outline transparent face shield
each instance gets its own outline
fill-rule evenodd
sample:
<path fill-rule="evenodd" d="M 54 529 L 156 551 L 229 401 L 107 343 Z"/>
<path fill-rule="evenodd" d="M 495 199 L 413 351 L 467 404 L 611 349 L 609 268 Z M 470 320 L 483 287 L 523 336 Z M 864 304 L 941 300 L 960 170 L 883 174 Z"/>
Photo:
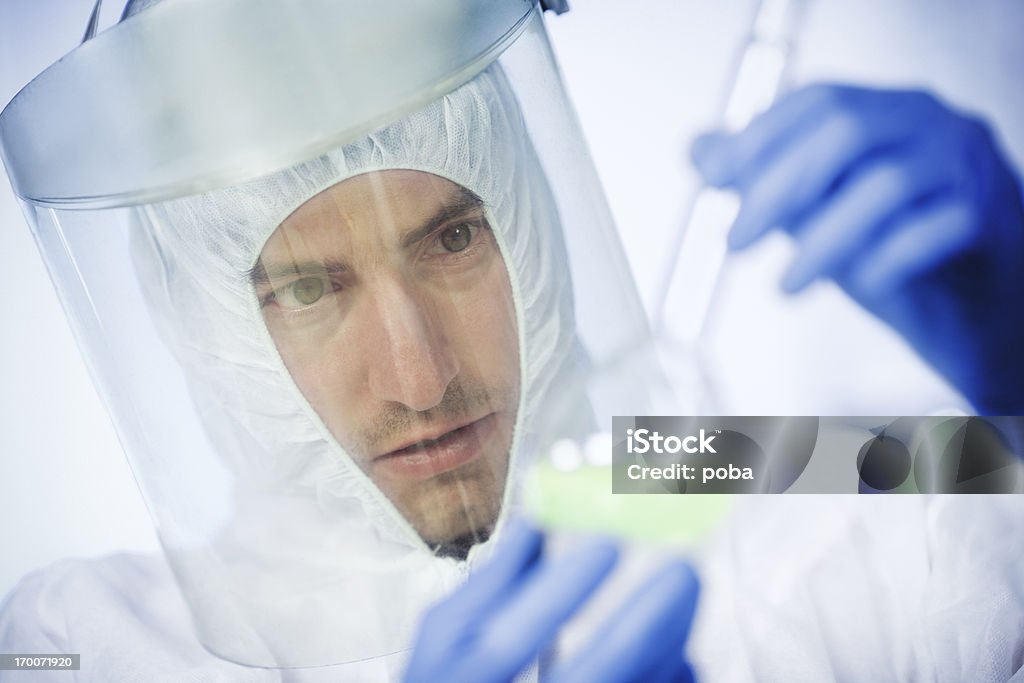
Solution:
<path fill-rule="evenodd" d="M 565 439 L 581 444 L 610 429 L 612 415 L 649 414 L 658 388 L 658 363 L 642 353 L 648 330 L 625 259 L 550 52 L 538 9 L 527 2 L 427 2 L 345 7 L 325 0 L 291 8 L 260 0 L 166 0 L 97 36 L 33 81 L 0 116 L 4 159 L 101 395 L 108 406 L 203 644 L 219 657 L 259 667 L 308 667 L 363 662 L 407 651 L 422 612 L 457 586 L 488 553 L 519 504 L 528 466 Z M 593 368 L 618 367 L 625 356 L 631 381 L 602 381 Z"/>

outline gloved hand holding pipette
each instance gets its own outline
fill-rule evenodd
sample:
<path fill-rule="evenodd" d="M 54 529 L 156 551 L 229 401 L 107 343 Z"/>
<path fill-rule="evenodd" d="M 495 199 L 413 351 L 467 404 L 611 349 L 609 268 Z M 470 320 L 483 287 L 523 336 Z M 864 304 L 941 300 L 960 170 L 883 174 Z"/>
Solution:
<path fill-rule="evenodd" d="M 523 522 L 512 524 L 491 562 L 469 578 L 462 588 L 430 611 L 423 621 L 406 674 L 407 683 L 445 680 L 454 683 L 504 683 L 511 680 L 553 642 L 561 627 L 589 600 L 616 564 L 618 550 L 610 541 L 590 540 L 566 556 L 553 560 L 542 555 L 543 535 Z M 697 600 L 698 584 L 692 568 L 681 560 L 670 560 L 648 580 L 638 594 L 627 597 L 622 606 L 581 651 L 558 665 L 543 679 L 556 682 L 585 681 L 592 683 L 691 683 L 695 679 L 682 655 Z"/>
<path fill-rule="evenodd" d="M 831 278 L 858 303 L 894 328 L 983 414 L 1019 414 L 1024 407 L 1024 320 L 1019 303 L 1024 292 L 1024 221 L 1019 180 L 1007 162 L 990 128 L 982 121 L 957 112 L 925 92 L 871 90 L 835 85 L 814 85 L 791 93 L 737 134 L 712 133 L 699 138 L 693 148 L 693 160 L 709 185 L 736 190 L 743 204 L 728 236 L 731 249 L 744 249 L 778 226 L 793 236 L 797 252 L 781 283 L 786 292 L 799 292 L 818 278 Z"/>

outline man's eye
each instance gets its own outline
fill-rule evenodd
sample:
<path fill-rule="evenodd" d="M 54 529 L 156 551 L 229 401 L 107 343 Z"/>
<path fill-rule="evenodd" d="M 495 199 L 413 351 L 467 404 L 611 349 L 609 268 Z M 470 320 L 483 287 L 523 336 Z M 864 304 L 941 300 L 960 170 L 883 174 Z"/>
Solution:
<path fill-rule="evenodd" d="M 475 226 L 465 223 L 446 228 L 440 235 L 440 241 L 442 246 L 448 251 L 453 253 L 462 251 L 468 247 L 473 237 L 473 233 Z"/>
<path fill-rule="evenodd" d="M 284 288 L 284 297 L 279 294 L 277 295 L 280 302 L 287 306 L 291 303 L 295 307 L 312 305 L 322 298 L 325 289 L 323 278 L 307 277 L 295 281 Z M 290 303 L 289 298 L 294 301 Z M 282 297 L 285 301 L 281 301 Z"/>

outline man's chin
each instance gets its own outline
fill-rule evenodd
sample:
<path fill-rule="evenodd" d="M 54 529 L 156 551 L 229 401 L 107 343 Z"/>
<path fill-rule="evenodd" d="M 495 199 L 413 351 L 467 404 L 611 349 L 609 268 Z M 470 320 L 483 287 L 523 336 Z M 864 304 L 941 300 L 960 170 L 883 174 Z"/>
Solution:
<path fill-rule="evenodd" d="M 476 531 L 439 543 L 432 545 L 432 549 L 435 555 L 439 557 L 448 557 L 459 560 L 465 560 L 473 546 L 484 542 L 489 538 L 493 528 L 487 528 Z"/>
<path fill-rule="evenodd" d="M 455 548 L 482 542 L 490 536 L 500 511 L 504 492 L 504 466 L 499 473 L 485 460 L 479 460 L 466 466 L 404 489 L 401 493 L 394 491 L 384 491 L 427 545 L 433 548 L 450 546 Z"/>
<path fill-rule="evenodd" d="M 462 505 L 461 502 L 443 510 L 435 509 L 432 516 L 419 515 L 412 518 L 411 523 L 426 545 L 435 550 L 438 555 L 453 556 L 458 553 L 446 549 L 468 548 L 476 544 L 486 541 L 493 532 L 500 508 L 496 501 L 487 501 L 488 505 Z"/>

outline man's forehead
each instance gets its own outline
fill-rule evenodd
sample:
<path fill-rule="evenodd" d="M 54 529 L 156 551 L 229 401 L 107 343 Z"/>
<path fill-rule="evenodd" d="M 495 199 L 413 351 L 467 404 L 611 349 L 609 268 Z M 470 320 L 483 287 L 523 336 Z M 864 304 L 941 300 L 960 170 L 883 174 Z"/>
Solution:
<path fill-rule="evenodd" d="M 401 169 L 393 169 L 366 173 L 342 181 L 322 191 L 305 202 L 282 223 L 282 227 L 292 232 L 316 230 L 325 224 L 336 227 L 340 222 L 351 227 L 360 228 L 367 224 L 378 229 L 426 220 L 443 206 L 472 193 L 454 182 L 426 172 Z"/>

